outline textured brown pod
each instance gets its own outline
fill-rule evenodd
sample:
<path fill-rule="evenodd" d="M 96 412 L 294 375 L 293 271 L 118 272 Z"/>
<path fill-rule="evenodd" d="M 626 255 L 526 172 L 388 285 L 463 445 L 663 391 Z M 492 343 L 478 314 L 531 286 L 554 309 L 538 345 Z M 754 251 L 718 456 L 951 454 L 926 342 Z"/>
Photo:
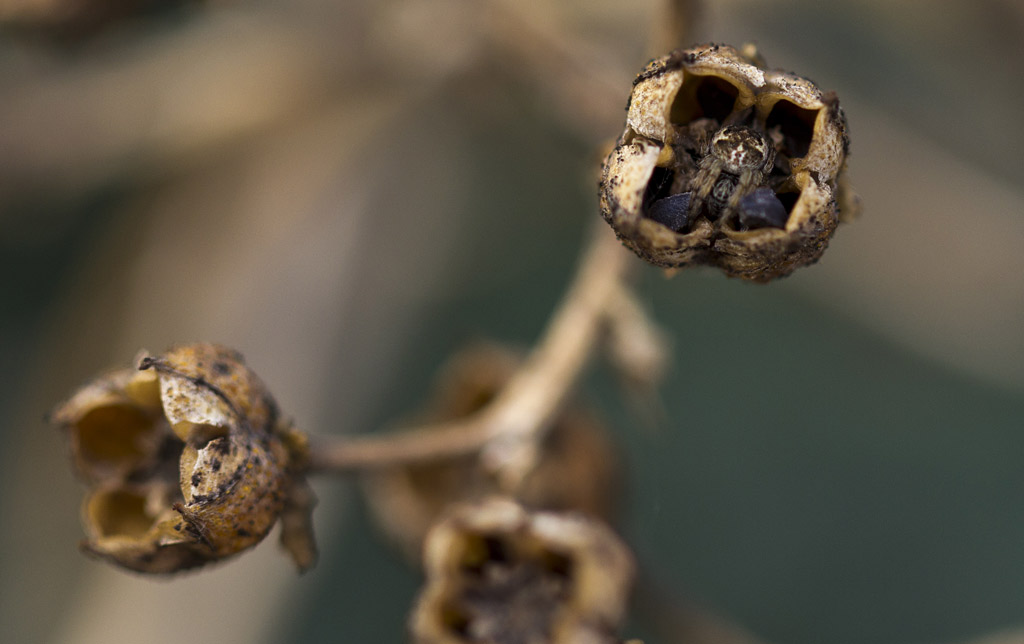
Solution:
<path fill-rule="evenodd" d="M 618 478 L 616 451 L 606 431 L 594 416 L 578 405 L 569 405 L 555 420 L 543 443 L 541 455 L 535 467 L 516 490 L 503 490 L 495 476 L 484 468 L 476 454 L 435 462 L 416 463 L 383 469 L 366 477 L 363 487 L 374 520 L 386 535 L 413 561 L 420 561 L 423 540 L 427 532 L 449 505 L 488 497 L 497 494 L 510 494 L 531 508 L 550 510 L 574 510 L 608 520 L 614 512 Z M 434 395 L 423 415 L 435 425 L 467 416 L 478 411 L 497 394 L 518 367 L 520 360 L 515 353 L 493 344 L 478 344 L 459 353 L 442 369 Z"/>
<path fill-rule="evenodd" d="M 767 69 L 752 47 L 739 51 L 726 45 L 703 45 L 675 51 L 651 62 L 635 80 L 627 112 L 626 128 L 603 164 L 600 188 L 601 213 L 623 243 L 646 261 L 668 268 L 713 264 L 730 276 L 766 282 L 816 261 L 824 251 L 841 217 L 852 216 L 853 197 L 843 194 L 842 176 L 849 147 L 845 117 L 834 94 L 823 94 L 812 81 L 790 73 Z"/>
<path fill-rule="evenodd" d="M 306 519 L 297 523 L 292 516 L 288 535 L 282 535 L 300 569 L 312 565 L 315 554 L 308 519 L 312 502 L 300 473 L 306 457 L 304 438 L 281 420 L 274 398 L 236 352 L 215 345 L 201 344 L 177 347 L 158 357 L 142 356 L 136 370 L 121 370 L 95 380 L 54 411 L 53 420 L 67 429 L 77 470 L 92 486 L 83 506 L 83 520 L 88 539 L 82 545 L 87 552 L 138 572 L 164 573 L 191 568 L 236 554 L 260 542 L 281 515 L 299 514 Z"/>
<path fill-rule="evenodd" d="M 429 534 L 423 551 L 426 582 L 410 620 L 414 639 L 419 644 L 450 644 L 536 642 L 555 644 L 610 644 L 620 642 L 615 633 L 624 615 L 634 569 L 632 555 L 614 533 L 597 520 L 574 513 L 529 512 L 509 499 L 493 498 L 480 503 L 457 505 Z"/>

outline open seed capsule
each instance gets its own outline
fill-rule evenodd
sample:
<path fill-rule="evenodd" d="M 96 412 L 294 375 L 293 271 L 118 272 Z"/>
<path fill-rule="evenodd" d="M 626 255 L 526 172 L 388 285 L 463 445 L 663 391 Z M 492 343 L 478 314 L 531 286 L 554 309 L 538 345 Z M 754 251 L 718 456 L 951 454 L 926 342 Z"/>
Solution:
<path fill-rule="evenodd" d="M 544 642 L 552 644 L 614 644 L 622 641 L 615 633 L 624 616 L 635 565 L 630 551 L 609 528 L 594 518 L 572 513 L 531 512 L 508 498 L 494 497 L 476 503 L 455 505 L 428 533 L 423 553 L 426 582 L 410 620 L 413 641 L 419 644 L 476 644 L 506 642 Z"/>
<path fill-rule="evenodd" d="M 636 77 L 629 103 L 625 130 L 604 163 L 600 188 L 601 212 L 623 243 L 647 261 L 666 268 L 713 264 L 729 275 L 762 282 L 787 275 L 797 268 L 815 262 L 823 253 L 840 220 L 840 205 L 848 212 L 855 199 L 842 194 L 841 180 L 849 145 L 845 117 L 834 94 L 823 94 L 811 80 L 786 72 L 764 69 L 760 59 L 752 50 L 739 51 L 726 45 L 703 45 L 675 51 L 652 62 Z"/>
<path fill-rule="evenodd" d="M 316 555 L 307 519 L 313 501 L 301 472 L 306 455 L 304 438 L 279 416 L 276 404 L 259 378 L 246 366 L 237 352 L 211 344 L 180 346 L 159 356 L 143 356 L 136 369 L 123 369 L 93 381 L 56 409 L 52 419 L 67 430 L 77 470 L 92 487 L 83 506 L 83 521 L 87 536 L 84 551 L 134 571 L 153 573 L 177 572 L 227 558 L 259 543 L 279 518 L 285 519 L 282 539 L 300 570 L 311 566 Z"/>

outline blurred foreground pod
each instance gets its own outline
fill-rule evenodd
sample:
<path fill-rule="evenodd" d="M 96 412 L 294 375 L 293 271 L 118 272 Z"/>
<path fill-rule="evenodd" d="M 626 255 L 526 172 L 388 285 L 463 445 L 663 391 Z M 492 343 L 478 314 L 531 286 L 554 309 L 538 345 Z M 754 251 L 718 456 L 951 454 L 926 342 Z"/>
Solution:
<path fill-rule="evenodd" d="M 625 613 L 634 567 L 631 553 L 614 533 L 597 520 L 573 513 L 530 512 L 507 498 L 492 498 L 480 503 L 454 506 L 449 514 L 429 532 L 424 550 L 426 584 L 410 620 L 414 641 L 420 644 L 459 644 L 507 642 L 543 642 L 553 644 L 613 644 L 621 641 L 615 634 Z"/>

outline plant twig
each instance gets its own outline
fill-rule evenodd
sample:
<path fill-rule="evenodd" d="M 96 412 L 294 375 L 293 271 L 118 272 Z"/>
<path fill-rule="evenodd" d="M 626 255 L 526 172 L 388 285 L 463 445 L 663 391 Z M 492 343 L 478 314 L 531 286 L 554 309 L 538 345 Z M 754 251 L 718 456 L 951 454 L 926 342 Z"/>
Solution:
<path fill-rule="evenodd" d="M 531 469 L 536 446 L 577 380 L 599 341 L 609 306 L 619 295 L 632 257 L 603 225 L 593 235 L 570 286 L 551 319 L 541 339 L 521 367 L 497 396 L 479 412 L 459 420 L 377 435 L 317 438 L 312 441 L 309 470 L 313 472 L 345 472 L 392 466 L 404 463 L 446 459 L 482 451 L 485 464 L 498 474 L 512 487 Z"/>

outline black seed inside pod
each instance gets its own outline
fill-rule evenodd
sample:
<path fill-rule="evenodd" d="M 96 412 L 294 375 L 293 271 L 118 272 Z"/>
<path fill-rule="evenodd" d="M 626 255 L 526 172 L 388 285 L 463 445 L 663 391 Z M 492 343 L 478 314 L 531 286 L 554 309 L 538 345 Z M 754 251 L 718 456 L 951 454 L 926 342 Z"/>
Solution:
<path fill-rule="evenodd" d="M 691 199 L 691 192 L 687 192 L 673 195 L 654 201 L 647 210 L 647 217 L 667 227 L 676 232 L 684 232 L 687 228 L 689 223 L 688 212 Z"/>
<path fill-rule="evenodd" d="M 788 214 L 784 205 L 771 189 L 766 187 L 761 187 L 740 199 L 738 208 L 739 222 L 742 229 L 751 229 L 769 227 L 784 228 L 788 219 Z"/>

